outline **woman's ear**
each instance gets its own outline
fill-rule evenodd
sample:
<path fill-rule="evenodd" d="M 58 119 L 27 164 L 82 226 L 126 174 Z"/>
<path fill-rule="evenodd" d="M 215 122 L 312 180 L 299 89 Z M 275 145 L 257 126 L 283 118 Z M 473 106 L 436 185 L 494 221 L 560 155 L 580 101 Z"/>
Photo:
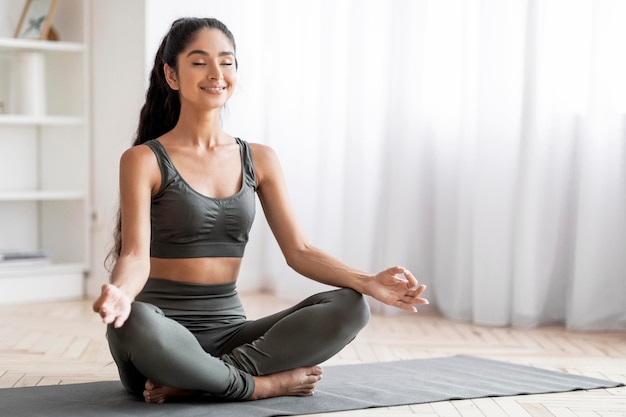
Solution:
<path fill-rule="evenodd" d="M 164 72 L 166 81 L 170 87 L 174 90 L 179 90 L 176 71 L 169 66 L 168 64 L 164 64 Z"/>

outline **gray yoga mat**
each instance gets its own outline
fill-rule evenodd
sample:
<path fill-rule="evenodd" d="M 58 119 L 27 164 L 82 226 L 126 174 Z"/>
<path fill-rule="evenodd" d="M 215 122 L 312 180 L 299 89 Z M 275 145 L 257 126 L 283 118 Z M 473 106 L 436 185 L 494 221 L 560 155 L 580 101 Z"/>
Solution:
<path fill-rule="evenodd" d="M 4 417 L 33 417 L 37 416 L 56 417 L 121 417 L 125 416 L 176 417 L 216 416 L 221 417 L 258 417 L 285 416 L 392 406 L 459 399 L 544 393 L 623 386 L 620 382 L 597 379 L 469 356 L 461 356 L 353 365 L 331 366 L 324 368 L 324 378 L 318 384 L 315 395 L 310 397 L 283 397 L 251 402 L 227 403 L 212 403 L 200 400 L 161 404 L 147 404 L 128 396 L 118 381 L 52 386 L 0 389 L 0 414 Z"/>

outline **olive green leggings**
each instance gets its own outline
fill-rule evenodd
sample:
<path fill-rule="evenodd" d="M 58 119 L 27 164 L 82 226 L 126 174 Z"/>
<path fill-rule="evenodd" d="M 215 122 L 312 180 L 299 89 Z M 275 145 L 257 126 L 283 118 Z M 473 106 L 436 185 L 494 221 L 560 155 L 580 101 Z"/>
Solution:
<path fill-rule="evenodd" d="M 261 376 L 299 367 L 316 365 L 332 357 L 351 341 L 369 320 L 369 308 L 363 296 L 352 289 L 340 289 L 314 295 L 291 308 L 258 320 L 247 320 L 234 284 L 202 285 L 151 278 L 133 304 L 129 318 L 121 328 L 116 329 L 110 324 L 107 329 L 107 336 L 112 355 L 117 365 L 122 383 L 130 393 L 141 396 L 147 379 L 161 385 L 204 392 L 209 396 L 225 400 L 244 400 L 250 397 L 254 390 L 253 376 Z"/>

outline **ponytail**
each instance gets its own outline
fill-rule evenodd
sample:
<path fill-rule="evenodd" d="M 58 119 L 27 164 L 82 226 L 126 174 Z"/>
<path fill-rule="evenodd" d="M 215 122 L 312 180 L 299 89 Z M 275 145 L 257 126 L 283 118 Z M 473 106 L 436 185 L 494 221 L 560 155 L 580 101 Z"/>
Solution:
<path fill-rule="evenodd" d="M 149 85 L 146 95 L 146 100 L 140 112 L 139 122 L 133 146 L 141 144 L 149 140 L 157 138 L 174 128 L 178 120 L 180 109 L 180 100 L 177 91 L 171 89 L 167 83 L 165 78 L 164 67 L 165 62 L 163 55 L 168 37 L 166 36 L 163 40 L 157 52 L 152 70 L 150 76 Z"/>

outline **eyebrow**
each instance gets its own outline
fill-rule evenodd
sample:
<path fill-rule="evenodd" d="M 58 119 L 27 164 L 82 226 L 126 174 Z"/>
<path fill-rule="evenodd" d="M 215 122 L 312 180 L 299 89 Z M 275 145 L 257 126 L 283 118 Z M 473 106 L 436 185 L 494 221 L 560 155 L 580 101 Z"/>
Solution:
<path fill-rule="evenodd" d="M 196 50 L 198 49 L 194 50 L 193 50 L 188 53 L 187 56 L 188 57 L 194 54 L 197 54 L 205 56 L 209 56 L 210 55 L 208 52 L 201 50 Z M 218 56 L 234 56 L 234 53 L 230 51 L 219 52 Z"/>

